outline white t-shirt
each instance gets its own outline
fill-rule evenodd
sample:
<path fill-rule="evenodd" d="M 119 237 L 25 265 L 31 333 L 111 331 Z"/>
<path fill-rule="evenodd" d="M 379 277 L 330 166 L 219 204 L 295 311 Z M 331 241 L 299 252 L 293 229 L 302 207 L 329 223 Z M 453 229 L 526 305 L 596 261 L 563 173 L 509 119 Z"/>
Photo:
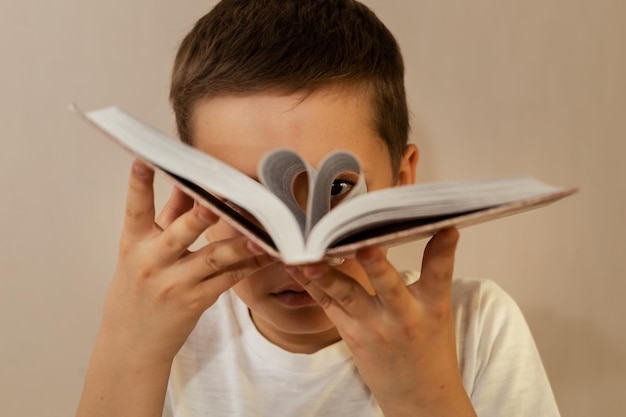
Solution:
<path fill-rule="evenodd" d="M 246 305 L 231 291 L 223 295 L 203 316 L 174 361 L 170 378 L 164 413 L 165 417 L 235 416 L 282 417 L 357 416 L 362 417 L 383 415 L 355 368 L 350 350 L 341 341 L 312 354 L 292 354 L 271 343 L 259 333 L 251 319 Z M 460 370 L 465 388 L 479 417 L 551 417 L 559 415 L 550 386 L 529 329 L 518 307 L 508 295 L 490 280 L 456 279 L 453 285 L 453 303 Z M 408 273 L 408 280 L 415 280 L 418 274 Z"/>

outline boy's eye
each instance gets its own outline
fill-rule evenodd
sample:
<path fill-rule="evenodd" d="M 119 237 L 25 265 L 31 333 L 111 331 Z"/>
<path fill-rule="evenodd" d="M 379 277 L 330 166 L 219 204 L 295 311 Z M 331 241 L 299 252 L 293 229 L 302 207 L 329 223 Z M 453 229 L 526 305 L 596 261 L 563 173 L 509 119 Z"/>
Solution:
<path fill-rule="evenodd" d="M 351 190 L 354 185 L 354 182 L 342 179 L 337 179 L 332 182 L 331 188 L 331 192 L 330 190 L 331 198 L 335 204 L 342 199 Z"/>

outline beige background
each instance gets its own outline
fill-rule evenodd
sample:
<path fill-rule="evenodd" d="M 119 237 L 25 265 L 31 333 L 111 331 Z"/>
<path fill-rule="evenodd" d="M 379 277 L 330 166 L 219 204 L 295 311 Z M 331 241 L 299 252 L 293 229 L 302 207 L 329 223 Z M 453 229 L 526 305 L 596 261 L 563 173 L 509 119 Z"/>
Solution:
<path fill-rule="evenodd" d="M 581 194 L 548 208 L 463 231 L 456 274 L 492 277 L 516 298 L 532 327 L 564 416 L 626 416 L 626 336 L 624 331 L 626 276 L 625 258 L 626 166 L 626 2 L 622 0 L 501 0 L 396 1 L 366 0 L 400 39 L 408 68 L 407 81 L 414 120 L 414 137 L 422 148 L 419 181 L 530 173 L 555 184 L 581 186 Z M 3 1 L 0 15 L 0 233 L 0 408 L 5 416 L 69 416 L 74 412 L 98 324 L 103 297 L 114 268 L 129 158 L 67 112 L 66 105 L 74 100 L 89 108 L 116 103 L 173 133 L 173 123 L 166 97 L 171 58 L 182 35 L 213 2 L 149 0 L 119 1 L 70 0 L 15 2 Z M 393 255 L 400 266 L 418 266 L 421 242 L 396 250 Z M 160 199 L 168 192 L 161 182 Z"/>

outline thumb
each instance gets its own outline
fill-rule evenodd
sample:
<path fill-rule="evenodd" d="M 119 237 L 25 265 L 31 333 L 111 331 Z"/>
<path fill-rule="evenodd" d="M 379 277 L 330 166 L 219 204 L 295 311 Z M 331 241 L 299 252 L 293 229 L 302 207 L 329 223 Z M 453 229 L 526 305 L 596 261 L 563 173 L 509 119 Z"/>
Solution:
<path fill-rule="evenodd" d="M 450 295 L 454 266 L 455 253 L 459 237 L 459 231 L 455 228 L 448 228 L 440 231 L 431 238 L 424 251 L 420 279 L 416 284 L 420 288 L 420 292 L 428 298 L 432 299 Z"/>

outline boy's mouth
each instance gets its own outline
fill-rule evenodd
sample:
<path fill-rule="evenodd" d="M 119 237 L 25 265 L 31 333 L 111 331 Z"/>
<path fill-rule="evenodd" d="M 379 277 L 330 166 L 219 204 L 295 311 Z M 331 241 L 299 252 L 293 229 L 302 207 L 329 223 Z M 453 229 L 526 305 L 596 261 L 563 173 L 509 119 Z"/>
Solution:
<path fill-rule="evenodd" d="M 271 293 L 272 297 L 280 303 L 288 307 L 301 307 L 308 306 L 317 305 L 317 303 L 309 294 L 306 290 L 302 289 L 286 289 L 279 292 Z"/>

